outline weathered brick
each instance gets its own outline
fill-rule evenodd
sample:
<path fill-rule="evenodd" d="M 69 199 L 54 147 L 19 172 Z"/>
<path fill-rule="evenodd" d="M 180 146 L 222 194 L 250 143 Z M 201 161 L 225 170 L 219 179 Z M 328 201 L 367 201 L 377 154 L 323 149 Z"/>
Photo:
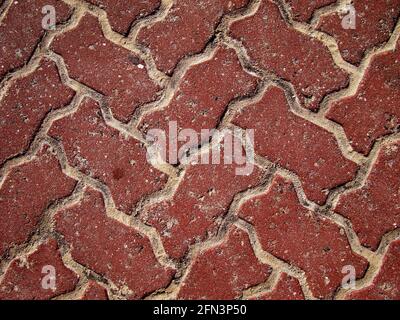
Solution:
<path fill-rule="evenodd" d="M 82 300 L 108 300 L 108 297 L 107 290 L 103 287 L 97 283 L 93 281 L 90 281 L 89 284 L 86 289 L 82 298 Z"/>
<path fill-rule="evenodd" d="M 139 43 L 149 48 L 155 60 L 157 67 L 165 73 L 171 74 L 180 60 L 185 57 L 201 52 L 212 37 L 219 22 L 223 15 L 240 8 L 244 7 L 248 4 L 248 0 L 177 0 L 165 19 L 150 26 L 143 28 L 139 34 L 138 39 Z"/>
<path fill-rule="evenodd" d="M 336 0 L 286 0 L 291 9 L 294 20 L 295 20 L 303 22 L 308 22 L 312 17 L 315 10 L 336 2 Z"/>
<path fill-rule="evenodd" d="M 190 245 L 203 240 L 217 232 L 223 218 L 226 214 L 233 199 L 236 194 L 256 185 L 262 182 L 262 173 L 256 166 L 250 175 L 236 175 L 236 169 L 241 166 L 234 164 L 222 164 L 222 157 L 221 164 L 195 164 L 189 166 L 172 199 L 157 203 L 149 207 L 141 216 L 143 221 L 153 226 L 159 231 L 166 251 L 172 257 L 178 259 L 185 255 Z"/>
<path fill-rule="evenodd" d="M 238 299 L 250 297 L 262 300 L 303 299 L 310 294 L 321 299 L 337 298 L 349 264 L 356 268 L 357 282 L 357 290 L 347 291 L 346 299 L 400 299 L 399 253 L 400 241 L 395 239 L 386 255 L 374 258 L 374 280 L 367 271 L 368 262 L 351 249 L 345 230 L 322 212 L 313 212 L 300 196 L 322 206 L 332 191 L 339 192 L 330 210 L 348 219 L 362 246 L 374 252 L 387 232 L 398 231 L 400 212 L 400 141 L 381 143 L 376 155 L 369 154 L 375 144 L 400 130 L 399 98 L 400 41 L 396 49 L 377 53 L 364 62 L 362 79 L 352 96 L 331 100 L 325 117 L 343 128 L 349 143 L 360 155 L 371 156 L 374 162 L 359 187 L 345 190 L 361 167 L 351 161 L 334 134 L 319 121 L 297 115 L 290 102 L 298 97 L 302 107 L 316 112 L 329 95 L 348 86 L 350 76 L 336 64 L 328 45 L 309 30 L 298 31 L 289 20 L 308 24 L 325 5 L 333 9 L 321 16 L 319 25 L 313 27 L 334 37 L 345 60 L 358 66 L 365 53 L 395 37 L 394 28 L 400 16 L 400 0 L 353 0 L 357 15 L 356 30 L 342 28 L 341 2 L 332 0 L 199 0 L 128 0 L 124 1 L 96 0 L 71 1 L 53 0 L 0 1 L 2 16 L 0 26 L 0 81 L 8 80 L 0 95 L 0 256 L 5 259 L 0 280 L 0 299 L 41 299 L 62 298 L 104 300 L 117 298 L 140 299 L 171 293 L 181 299 Z M 47 57 L 41 57 L 38 66 L 13 78 L 11 74 L 29 62 L 33 52 L 40 49 L 45 32 L 41 27 L 43 5 L 55 5 L 58 24 L 66 22 L 74 10 L 85 11 L 76 24 L 57 35 L 50 48 L 64 60 L 70 77 L 101 94 L 116 119 L 127 124 L 140 107 L 143 112 L 136 129 L 162 143 L 153 129 L 163 129 L 171 143 L 178 140 L 178 179 L 170 179 L 147 161 L 145 145 L 105 120 L 102 107 L 88 97 L 73 112 L 69 112 L 52 123 L 48 135 L 58 140 L 73 171 L 95 179 L 111 193 L 106 195 L 87 186 L 80 200 L 60 209 L 51 220 L 57 240 L 49 240 L 44 229 L 48 210 L 71 195 L 78 182 L 63 174 L 59 160 L 50 147 L 44 147 L 23 162 L 10 167 L 5 163 L 26 153 L 38 138 L 44 121 L 55 109 L 58 114 L 73 100 L 75 92 L 62 84 L 56 65 Z M 251 195 L 267 182 L 267 171 L 249 164 L 243 145 L 240 157 L 230 166 L 227 139 L 213 150 L 212 165 L 185 162 L 188 151 L 179 148 L 191 146 L 191 151 L 202 145 L 201 160 L 210 159 L 203 130 L 219 128 L 228 111 L 234 125 L 255 131 L 255 152 L 279 170 L 268 191 Z M 239 218 L 250 223 L 262 248 L 294 270 L 304 270 L 301 283 L 278 266 L 279 279 L 270 279 L 272 268 L 258 259 L 247 233 L 231 224 Z M 124 37 L 146 16 L 162 14 L 160 4 L 172 8 L 161 18 L 140 27 L 136 43 L 155 59 L 155 67 L 173 77 L 171 83 L 154 79 L 150 66 L 124 44 Z M 243 103 L 262 89 L 260 76 L 246 71 L 249 65 L 275 76 L 277 81 L 294 89 L 293 95 L 279 85 L 270 86 L 260 98 Z M 68 250 L 69 260 L 80 265 L 90 278 L 81 284 L 56 245 L 62 243 Z M 56 290 L 45 290 L 40 286 L 44 276 L 42 265 L 56 266 Z M 212 42 L 216 48 L 178 74 L 175 69 L 191 56 L 201 54 Z M 230 35 L 247 54 L 240 59 L 235 50 L 219 41 L 221 33 Z M 132 218 L 121 213 L 125 212 L 153 229 L 151 236 L 128 223 Z M 165 266 L 160 257 L 160 244 L 180 270 Z M 220 20 L 233 13 L 240 18 L 223 27 Z M 236 114 L 227 107 L 242 99 Z M 158 102 L 160 107 L 150 111 L 145 104 Z M 98 7 L 107 15 L 107 21 L 97 17 Z M 185 129 L 193 129 L 201 140 L 197 141 Z M 240 17 L 253 3 L 254 13 Z M 101 27 L 111 26 L 113 33 L 107 36 Z M 259 291 L 273 280 L 275 284 L 270 290 Z M 177 163 L 171 152 L 167 161 L 173 165 Z M 238 210 L 235 205 L 240 198 L 245 202 Z M 163 92 L 171 84 L 175 92 Z M 288 174 L 298 178 L 294 186 Z M 28 253 L 18 253 L 23 248 L 31 248 Z M 111 196 L 118 211 L 113 210 Z"/>
<path fill-rule="evenodd" d="M 324 217 L 316 214 L 300 205 L 293 184 L 279 176 L 276 176 L 270 188 L 266 192 L 247 201 L 239 210 L 239 216 L 254 225 L 263 249 L 281 259 L 304 270 L 309 286 L 315 297 L 324 299 L 331 298 L 341 284 L 343 276 L 342 268 L 347 265 L 354 266 L 358 278 L 364 274 L 368 265 L 367 261 L 353 252 L 343 231 L 335 224 Z"/>
<path fill-rule="evenodd" d="M 72 249 L 71 253 L 74 260 L 110 280 L 121 289 L 130 289 L 129 298 L 137 299 L 168 285 L 174 274 L 174 270 L 163 267 L 157 262 L 149 240 L 134 229 L 106 216 L 104 201 L 100 193 L 92 190 L 87 190 L 79 204 L 59 212 L 56 216 L 56 228 L 63 236 Z"/>
<path fill-rule="evenodd" d="M 146 149 L 140 142 L 128 137 L 124 137 L 119 131 L 106 125 L 102 117 L 98 104 L 94 100 L 86 99 L 80 106 L 79 110 L 71 115 L 55 122 L 51 128 L 48 134 L 62 142 L 69 162 L 73 166 L 85 174 L 89 175 L 105 183 L 110 189 L 117 208 L 129 214 L 134 205 L 143 197 L 163 188 L 167 179 L 166 175 L 151 166 L 146 160 Z"/>
<path fill-rule="evenodd" d="M 345 60 L 358 66 L 366 52 L 371 49 L 386 42 L 390 37 L 400 14 L 400 0 L 352 0 L 354 6 L 356 15 L 356 29 L 345 29 L 342 25 L 342 21 L 346 14 L 339 13 L 335 13 L 322 17 L 319 24 L 318 29 L 327 33 L 335 38 L 338 44 L 341 54 Z"/>
<path fill-rule="evenodd" d="M 141 105 L 158 99 L 160 87 L 149 78 L 145 65 L 137 55 L 113 43 L 105 38 L 103 34 L 97 18 L 88 14 L 84 16 L 78 26 L 74 29 L 58 36 L 53 42 L 52 47 L 55 52 L 63 56 L 69 71 L 69 76 L 107 96 L 110 107 L 114 115 L 117 119 L 125 122 L 130 120 L 130 117 L 136 108 Z"/>
<path fill-rule="evenodd" d="M 261 295 L 256 298 L 258 300 L 304 300 L 304 295 L 298 280 L 290 276 L 285 273 L 283 273 L 280 277 L 278 282 L 275 288 L 270 292 Z"/>
<path fill-rule="evenodd" d="M 384 234 L 399 227 L 400 223 L 400 142 L 390 144 L 381 150 L 364 186 L 360 188 L 340 196 L 339 201 L 334 210 L 351 220 L 354 229 L 363 245 L 371 248 L 375 250 L 378 246 Z"/>
<path fill-rule="evenodd" d="M 72 271 L 65 266 L 59 253 L 57 243 L 54 239 L 51 239 L 41 245 L 32 253 L 26 259 L 18 258 L 12 261 L 5 274 L 0 284 L 0 300 L 46 300 L 74 290 L 78 280 L 78 276 Z M 55 289 L 47 288 L 41 284 L 48 284 L 45 277 L 50 275 L 47 269 L 49 266 L 54 267 L 55 273 Z"/>
<path fill-rule="evenodd" d="M 88 0 L 89 2 L 98 6 L 104 9 L 107 13 L 108 19 L 113 29 L 114 30 L 122 34 L 126 34 L 129 32 L 131 25 L 135 23 L 139 19 L 144 17 L 156 11 L 157 8 L 159 8 L 161 1 L 159 0 L 126 0 L 122 1 L 108 0 Z"/>
<path fill-rule="evenodd" d="M 346 297 L 346 299 L 361 300 L 400 300 L 400 271 L 399 267 L 400 263 L 400 241 L 398 240 L 391 244 L 383 260 L 382 267 L 370 286 L 350 293 Z"/>
<path fill-rule="evenodd" d="M 283 90 L 276 87 L 270 87 L 265 93 L 261 100 L 252 105 L 245 107 L 235 118 L 233 122 L 244 129 L 255 129 L 255 152 L 273 162 L 296 173 L 302 182 L 302 186 L 308 198 L 322 205 L 326 200 L 328 191 L 355 178 L 357 167 L 354 163 L 344 158 L 333 135 L 321 128 L 293 114 L 290 110 Z"/>
<path fill-rule="evenodd" d="M 323 98 L 328 94 L 348 86 L 348 74 L 336 66 L 327 48 L 319 41 L 291 28 L 283 19 L 276 4 L 269 0 L 264 0 L 255 15 L 231 24 L 230 35 L 241 41 L 246 48 L 248 54 L 255 65 L 275 74 L 281 78 L 292 83 L 303 107 L 313 110 L 317 110 Z"/>
<path fill-rule="evenodd" d="M 15 81 L 0 101 L 0 136 L 5 138 L 0 140 L 0 165 L 6 160 L 10 158 L 26 151 L 35 134 L 40 127 L 43 120 L 50 111 L 66 106 L 70 102 L 75 92 L 65 86 L 61 83 L 57 69 L 54 63 L 44 59 L 33 73 Z"/>
<path fill-rule="evenodd" d="M 173 134 L 169 132 L 169 124 L 172 120 L 177 122 L 178 133 L 183 129 L 191 128 L 200 133 L 201 129 L 211 129 L 217 126 L 221 117 L 224 113 L 229 102 L 238 97 L 249 95 L 254 91 L 257 85 L 258 79 L 245 72 L 242 67 L 234 50 L 223 47 L 217 49 L 214 55 L 210 60 L 194 66 L 190 68 L 180 82 L 180 84 L 172 100 L 164 110 L 151 113 L 145 116 L 138 127 L 144 132 L 154 128 L 161 129 L 169 136 Z"/>
<path fill-rule="evenodd" d="M 237 299 L 241 297 L 243 290 L 263 282 L 269 277 L 271 270 L 269 266 L 258 261 L 253 251 L 247 234 L 239 229 L 232 227 L 223 242 L 200 253 L 195 259 L 188 275 L 184 280 L 179 292 L 178 298 L 183 299 L 217 299 L 224 300 Z"/>
<path fill-rule="evenodd" d="M 0 256 L 11 247 L 22 243 L 27 240 L 34 231 L 43 216 L 44 211 L 53 203 L 57 200 L 71 194 L 75 185 L 75 181 L 63 174 L 56 158 L 44 147 L 36 156 L 33 160 L 12 169 L 6 178 L 0 190 Z"/>
<path fill-rule="evenodd" d="M 45 33 L 45 31 L 42 27 L 42 20 L 44 16 L 42 13 L 42 8 L 47 5 L 53 5 L 56 11 L 56 22 L 59 23 L 66 21 L 71 14 L 71 10 L 63 1 L 57 0 L 24 0 L 22 1 L 13 1 L 10 8 L 0 26 L 0 80 L 9 72 L 21 67 L 27 62 L 33 53 L 36 47 Z"/>
<path fill-rule="evenodd" d="M 357 151 L 366 155 L 369 153 L 375 141 L 385 135 L 396 132 L 400 130 L 400 101 L 398 98 L 400 94 L 400 40 L 394 53 L 390 51 L 378 55 L 373 58 L 355 95 L 345 98 L 333 103 L 327 117 L 342 125 L 353 148 Z"/>

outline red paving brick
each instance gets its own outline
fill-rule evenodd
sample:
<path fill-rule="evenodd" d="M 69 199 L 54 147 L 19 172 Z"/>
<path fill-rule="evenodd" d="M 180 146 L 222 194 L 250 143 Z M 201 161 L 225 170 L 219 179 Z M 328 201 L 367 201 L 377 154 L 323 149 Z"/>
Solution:
<path fill-rule="evenodd" d="M 127 34 L 130 28 L 136 21 L 153 13 L 157 11 L 155 10 L 160 7 L 161 1 L 159 0 L 127 0 L 123 1 L 107 0 L 89 0 L 87 1 L 103 9 L 107 12 L 108 19 L 113 29 L 117 32 L 123 34 Z"/>
<path fill-rule="evenodd" d="M 166 18 L 163 20 L 143 29 L 138 37 L 138 42 L 142 45 L 148 47 L 154 56 L 157 67 L 162 71 L 170 74 L 181 59 L 199 52 L 203 49 L 212 36 L 222 16 L 246 5 L 250 1 L 246 0 L 177 0 Z"/>
<path fill-rule="evenodd" d="M 400 224 L 400 183 L 399 179 L 400 173 L 400 142 L 398 142 L 384 147 L 380 152 L 365 185 L 361 188 L 350 192 L 341 196 L 339 202 L 335 208 L 336 212 L 350 219 L 357 234 L 362 244 L 373 249 L 377 248 L 384 234 L 397 228 Z"/>
<path fill-rule="evenodd" d="M 399 270 L 400 256 L 400 241 L 396 241 L 391 244 L 387 253 L 384 258 L 382 267 L 370 286 L 353 292 L 348 295 L 346 299 L 359 300 L 400 300 L 400 274 Z"/>
<path fill-rule="evenodd" d="M 222 244 L 204 251 L 194 260 L 193 265 L 180 290 L 178 296 L 181 299 L 221 299 L 226 300 L 239 298 L 244 290 L 263 282 L 269 277 L 270 271 L 270 267 L 259 262 L 254 254 L 248 237 L 245 232 L 233 227 L 228 233 L 226 238 Z"/>
<path fill-rule="evenodd" d="M 51 111 L 64 107 L 69 103 L 74 95 L 74 91 L 63 85 L 60 80 L 56 66 L 51 61 L 43 60 L 34 72 L 23 78 L 16 80 L 0 101 L 0 136 L 9 138 L 0 141 L 0 165 L 9 158 L 13 157 L 24 152 L 28 147 L 47 114 Z"/>
<path fill-rule="evenodd" d="M 207 235 L 216 233 L 221 223 L 221 219 L 225 216 L 233 199 L 236 194 L 252 187 L 254 187 L 261 183 L 262 179 L 262 173 L 256 167 L 250 175 L 236 176 L 236 169 L 240 166 L 219 164 L 206 165 L 198 164 L 189 166 L 172 199 L 160 202 L 151 206 L 143 213 L 142 217 L 143 221 L 157 228 L 163 240 L 164 246 L 170 256 L 178 259 L 185 255 L 189 246 L 195 243 L 206 239 Z"/>
<path fill-rule="evenodd" d="M 308 0 L 286 0 L 286 1 L 290 8 L 293 16 L 294 20 L 305 22 L 309 21 L 312 17 L 314 12 L 316 10 L 334 3 L 337 1 L 335 0 L 312 0 L 314 1 Z"/>
<path fill-rule="evenodd" d="M 325 299 L 330 298 L 341 283 L 343 276 L 341 271 L 344 266 L 351 265 L 355 267 L 358 277 L 362 276 L 368 264 L 364 259 L 352 252 L 347 239 L 338 226 L 323 217 L 319 216 L 300 205 L 293 184 L 278 176 L 274 180 L 269 190 L 263 194 L 253 198 L 244 204 L 240 210 L 240 216 L 255 226 L 257 234 L 260 239 L 263 249 L 285 261 L 292 263 L 305 271 L 310 288 L 316 297 Z"/>
<path fill-rule="evenodd" d="M 13 246 L 24 243 L 36 229 L 44 215 L 44 211 L 54 202 L 71 194 L 75 186 L 76 182 L 62 173 L 60 166 L 56 158 L 45 146 L 36 156 L 32 161 L 23 164 L 12 169 L 6 178 L 0 191 L 0 206 L 1 210 L 0 221 L 0 255 Z"/>
<path fill-rule="evenodd" d="M 57 23 L 65 22 L 71 14 L 71 9 L 66 4 L 59 0 L 25 0 L 23 1 L 13 1 L 4 19 L 0 25 L 0 50 L 1 54 L 0 63 L 0 80 L 9 72 L 11 72 L 23 66 L 29 59 L 40 42 L 46 31 L 42 27 L 42 18 L 43 20 L 42 8 L 47 5 L 53 6 L 57 12 L 56 19 Z"/>
<path fill-rule="evenodd" d="M 52 45 L 55 52 L 63 56 L 71 78 L 75 79 L 105 95 L 112 111 L 116 118 L 125 122 L 129 121 L 132 114 L 137 107 L 143 104 L 157 100 L 158 96 L 159 87 L 155 82 L 150 79 L 143 61 L 135 54 L 113 43 L 105 38 L 102 32 L 98 19 L 90 15 L 86 15 L 75 29 L 65 33 L 56 38 Z"/>
<path fill-rule="evenodd" d="M 97 192 L 90 190 L 85 193 L 81 202 L 77 205 L 59 212 L 56 217 L 56 228 L 62 234 L 66 241 L 72 248 L 72 257 L 79 263 L 110 279 L 120 288 L 128 287 L 130 298 L 140 298 L 149 293 L 167 286 L 174 273 L 172 269 L 163 267 L 156 261 L 149 240 L 135 230 L 107 217 L 102 196 Z"/>
<path fill-rule="evenodd" d="M 164 110 L 151 113 L 145 116 L 138 127 L 145 133 L 152 129 L 161 129 L 172 135 L 169 131 L 169 122 L 176 121 L 178 135 L 182 129 L 192 129 L 200 134 L 201 129 L 211 129 L 216 128 L 227 106 L 233 99 L 248 95 L 254 91 L 256 87 L 258 79 L 245 72 L 242 68 L 234 50 L 225 48 L 218 48 L 213 56 L 210 60 L 194 66 L 184 75 L 178 88 L 172 100 Z M 204 79 L 207 79 L 207 85 L 204 85 Z M 177 147 L 181 147 L 180 142 Z"/>
<path fill-rule="evenodd" d="M 280 14 L 279 8 L 272 1 L 264 0 L 255 15 L 234 23 L 230 29 L 231 36 L 241 41 L 245 47 L 249 56 L 255 65 L 275 74 L 279 77 L 292 83 L 303 106 L 312 110 L 317 110 L 322 99 L 328 94 L 345 87 L 348 82 L 348 75 L 334 64 L 328 50 L 322 43 L 295 30 L 286 23 Z"/>
<path fill-rule="evenodd" d="M 269 292 L 258 296 L 256 300 L 304 300 L 304 296 L 300 285 L 298 280 L 286 274 L 282 274 L 279 279 L 277 285 Z"/>
<path fill-rule="evenodd" d="M 386 52 L 377 56 L 372 60 L 358 89 L 355 95 L 347 98 L 342 99 L 332 104 L 327 117 L 342 125 L 353 148 L 357 151 L 366 155 L 369 153 L 374 143 L 377 139 L 400 130 L 400 100 L 397 98 L 400 93 L 400 40 L 394 52 Z"/>
<path fill-rule="evenodd" d="M 333 136 L 322 128 L 293 114 L 290 110 L 283 90 L 274 86 L 267 90 L 260 101 L 247 107 L 236 116 L 233 122 L 244 129 L 255 128 L 255 152 L 273 162 L 296 173 L 302 182 L 304 190 L 308 198 L 319 203 L 324 203 L 329 190 L 354 179 L 357 168 L 355 164 L 343 157 Z"/>
<path fill-rule="evenodd" d="M 361 61 L 367 51 L 377 46 L 385 43 L 389 38 L 400 15 L 400 0 L 353 0 L 356 16 L 356 29 L 346 29 L 342 27 L 342 20 L 344 15 L 339 13 L 333 13 L 322 18 L 320 22 L 319 29 L 334 37 L 337 41 L 341 53 L 344 59 L 349 62 L 358 65 Z"/>
<path fill-rule="evenodd" d="M 13 300 L 46 300 L 74 290 L 78 280 L 78 276 L 71 270 L 66 267 L 63 262 L 55 239 L 50 239 L 40 246 L 24 260 L 20 258 L 13 260 L 0 284 L 0 299 Z M 54 267 L 55 273 L 55 288 L 48 288 L 45 276 L 49 274 L 47 270 L 48 265 Z"/>
<path fill-rule="evenodd" d="M 142 144 L 132 138 L 126 138 L 118 131 L 106 125 L 101 115 L 100 108 L 95 101 L 87 99 L 82 104 L 76 113 L 55 122 L 49 131 L 49 135 L 61 141 L 64 148 L 70 164 L 82 172 L 100 180 L 109 187 L 116 203 L 117 208 L 129 213 L 137 202 L 144 196 L 152 193 L 162 188 L 166 181 L 166 176 L 148 164 L 146 157 L 146 151 Z"/>
<path fill-rule="evenodd" d="M 82 300 L 108 300 L 108 296 L 107 291 L 105 288 L 93 281 L 91 281 L 87 287 L 82 298 Z"/>
<path fill-rule="evenodd" d="M 198 0 L 129 0 L 125 1 L 97 0 L 76 1 L 48 0 L 1 1 L 4 10 L 0 16 L 0 299 L 72 299 L 95 300 L 160 298 L 171 299 L 236 299 L 281 300 L 322 299 L 400 299 L 399 254 L 400 181 L 399 98 L 400 61 L 398 31 L 400 0 L 355 0 L 356 29 L 343 28 L 344 4 L 331 0 Z M 253 131 L 255 163 L 228 163 L 229 149 L 222 143 L 210 152 L 209 137 L 200 136 L 202 131 L 233 126 Z M 165 130 L 167 141 L 175 140 L 175 123 L 178 147 L 200 148 L 201 160 L 220 160 L 209 163 L 182 162 L 186 150 L 160 164 L 148 158 L 151 141 L 143 141 L 157 129 Z M 67 25 L 48 34 L 42 27 L 44 5 L 54 5 L 57 25 Z M 350 266 L 355 268 L 356 289 L 341 288 Z M 190 128 L 200 141 L 182 140 L 177 135 Z M 46 288 L 48 270 L 55 270 L 55 288 Z M 251 144 L 234 151 L 251 156 Z M 353 68 L 340 69 L 341 59 L 353 64 Z M 53 52 L 60 58 L 56 66 Z"/>

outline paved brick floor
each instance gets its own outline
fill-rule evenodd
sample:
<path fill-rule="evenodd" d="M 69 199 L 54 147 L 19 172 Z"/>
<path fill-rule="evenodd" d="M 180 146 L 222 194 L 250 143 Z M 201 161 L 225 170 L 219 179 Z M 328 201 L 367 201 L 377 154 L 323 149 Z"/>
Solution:
<path fill-rule="evenodd" d="M 400 295 L 400 0 L 43 0 L 2 0 L 0 10 L 0 299 L 397 299 Z M 156 129 L 166 133 L 167 138 L 191 128 L 200 148 L 183 149 L 185 139 L 167 147 L 169 158 L 160 160 L 148 135 Z M 241 153 L 256 153 L 247 159 L 253 168 L 245 174 L 238 174 L 245 164 L 230 160 L 225 141 L 238 141 Z M 230 135 L 202 136 L 203 129 L 229 130 Z M 186 155 L 208 159 L 209 164 L 187 161 Z M 243 142 L 249 130 L 254 130 L 254 145 Z"/>

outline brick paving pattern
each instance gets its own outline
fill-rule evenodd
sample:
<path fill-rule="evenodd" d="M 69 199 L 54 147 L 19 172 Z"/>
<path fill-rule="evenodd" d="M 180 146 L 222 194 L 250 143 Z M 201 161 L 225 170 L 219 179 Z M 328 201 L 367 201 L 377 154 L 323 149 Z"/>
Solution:
<path fill-rule="evenodd" d="M 60 299 L 83 300 L 134 299 L 239 299 L 262 300 L 347 299 L 400 299 L 400 0 L 90 0 L 0 0 L 0 299 Z M 218 130 L 229 129 L 241 134 L 254 129 L 253 171 L 244 175 L 237 174 L 240 164 L 227 161 L 228 152 L 217 135 L 203 136 L 202 129 Z M 197 147 L 156 162 L 146 135 L 159 128 L 170 136 L 187 128 L 193 129 Z M 183 161 L 188 154 L 218 161 L 207 164 Z M 54 27 L 44 29 L 47 15 L 54 7 Z M 177 150 L 187 142 L 177 137 Z M 344 281 L 351 270 L 354 282 Z M 171 156 L 175 148 L 168 146 L 166 152 Z M 215 159 L 215 150 L 222 151 Z"/>

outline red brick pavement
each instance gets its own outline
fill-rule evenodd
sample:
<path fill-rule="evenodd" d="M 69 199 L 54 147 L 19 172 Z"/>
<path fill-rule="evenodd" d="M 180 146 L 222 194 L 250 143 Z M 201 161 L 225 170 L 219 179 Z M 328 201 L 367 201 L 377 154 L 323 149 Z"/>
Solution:
<path fill-rule="evenodd" d="M 400 0 L 335 1 L 331 0 L 148 0 L 144 1 L 74 0 L 0 0 L 0 299 L 259 299 L 400 299 L 400 78 Z M 224 143 L 251 129 L 254 133 L 254 154 L 249 160 L 253 169 L 243 176 L 237 172 L 243 163 L 229 162 L 229 150 Z M 177 145 L 165 147 L 168 155 L 179 149 L 178 155 L 159 160 L 147 135 L 157 129 Z M 204 130 L 236 130 L 234 134 L 219 141 L 217 134 L 201 135 Z M 180 138 L 185 129 L 192 129 L 194 141 Z M 209 164 L 194 162 L 194 156 L 215 161 Z M 240 153 L 249 153 L 248 147 L 240 145 Z"/>

